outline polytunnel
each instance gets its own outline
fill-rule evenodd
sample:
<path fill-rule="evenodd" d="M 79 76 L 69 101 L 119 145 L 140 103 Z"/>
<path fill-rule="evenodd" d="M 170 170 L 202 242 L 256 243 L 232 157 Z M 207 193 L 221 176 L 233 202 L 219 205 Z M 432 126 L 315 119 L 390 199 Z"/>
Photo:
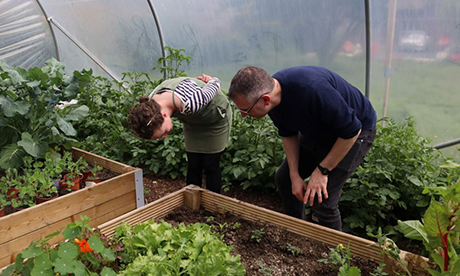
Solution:
<path fill-rule="evenodd" d="M 318 65 L 332 69 L 344 77 L 369 97 L 380 117 L 388 116 L 399 122 L 410 116 L 414 117 L 420 134 L 432 140 L 433 145 L 459 160 L 458 144 L 460 140 L 460 2 L 456 0 L 363 0 L 323 0 L 265 0 L 261 1 L 241 0 L 192 1 L 176 0 L 0 0 L 0 57 L 9 64 L 29 68 L 43 65 L 45 61 L 53 57 L 63 62 L 68 72 L 92 68 L 95 74 L 120 80 L 123 72 L 146 72 L 155 77 L 161 77 L 160 73 L 152 70 L 159 58 L 167 54 L 165 46 L 183 50 L 193 60 L 185 69 L 189 75 L 209 74 L 221 78 L 223 90 L 228 89 L 229 82 L 238 69 L 250 64 L 265 67 L 270 74 L 282 68 L 299 65 Z"/>

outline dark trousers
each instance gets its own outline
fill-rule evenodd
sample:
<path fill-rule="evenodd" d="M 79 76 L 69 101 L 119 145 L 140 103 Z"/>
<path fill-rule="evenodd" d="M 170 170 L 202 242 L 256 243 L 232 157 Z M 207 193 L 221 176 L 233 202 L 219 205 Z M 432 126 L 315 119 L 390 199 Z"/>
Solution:
<path fill-rule="evenodd" d="M 360 164 L 369 150 L 375 138 L 376 128 L 366 131 L 362 131 L 355 143 L 347 154 L 337 166 L 328 176 L 327 190 L 329 197 L 319 204 L 316 197 L 312 210 L 313 219 L 321 225 L 341 231 L 342 227 L 341 217 L 338 204 L 343 186 L 349 177 Z M 291 183 L 288 164 L 286 158 L 276 172 L 275 179 L 286 214 L 298 218 L 305 219 L 305 208 L 303 201 L 299 201 L 292 193 Z M 299 165 L 299 174 L 304 179 L 310 176 L 313 171 L 329 152 L 333 144 L 329 143 L 316 143 L 313 150 L 303 135 L 299 135 L 300 144 Z"/>
<path fill-rule="evenodd" d="M 186 181 L 187 185 L 193 184 L 202 187 L 202 174 L 204 169 L 205 174 L 206 184 L 206 188 L 211 191 L 218 193 L 220 193 L 221 189 L 221 175 L 220 160 L 222 152 L 213 154 L 195 153 L 187 152 L 188 162 L 188 167 Z"/>

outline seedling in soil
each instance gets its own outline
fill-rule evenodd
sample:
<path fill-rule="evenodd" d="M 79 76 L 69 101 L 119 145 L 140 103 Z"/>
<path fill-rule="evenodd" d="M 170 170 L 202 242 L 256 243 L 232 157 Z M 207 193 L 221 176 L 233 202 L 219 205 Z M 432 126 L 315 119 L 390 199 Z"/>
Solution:
<path fill-rule="evenodd" d="M 301 254 L 302 254 L 302 250 L 294 246 L 289 243 L 287 243 L 288 248 L 287 250 L 295 257 Z"/>
<path fill-rule="evenodd" d="M 317 261 L 319 262 L 336 266 L 339 268 L 339 275 L 360 275 L 360 270 L 356 267 L 350 265 L 351 261 L 352 261 L 350 248 L 349 245 L 345 248 L 341 243 L 335 248 L 330 248 L 330 252 L 327 259 L 321 259 Z"/>
<path fill-rule="evenodd" d="M 261 240 L 263 235 L 265 234 L 265 230 L 263 228 L 261 229 L 252 230 L 251 240 L 252 239 L 254 239 L 258 242 L 256 243 L 260 243 Z"/>
<path fill-rule="evenodd" d="M 267 267 L 266 268 L 264 264 L 259 264 L 259 272 L 260 272 L 264 275 L 272 275 L 273 271 L 273 270 Z"/>

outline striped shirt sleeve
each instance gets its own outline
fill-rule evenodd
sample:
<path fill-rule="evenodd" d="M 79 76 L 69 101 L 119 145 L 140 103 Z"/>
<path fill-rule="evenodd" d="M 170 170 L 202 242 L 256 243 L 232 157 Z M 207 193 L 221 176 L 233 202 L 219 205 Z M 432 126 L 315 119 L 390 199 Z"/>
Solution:
<path fill-rule="evenodd" d="M 198 86 L 195 82 L 189 79 L 184 80 L 176 87 L 175 92 L 181 99 L 183 103 L 183 108 L 181 113 L 187 115 L 192 114 L 197 112 L 209 103 L 220 89 L 220 81 L 218 78 L 214 77 L 202 88 Z"/>

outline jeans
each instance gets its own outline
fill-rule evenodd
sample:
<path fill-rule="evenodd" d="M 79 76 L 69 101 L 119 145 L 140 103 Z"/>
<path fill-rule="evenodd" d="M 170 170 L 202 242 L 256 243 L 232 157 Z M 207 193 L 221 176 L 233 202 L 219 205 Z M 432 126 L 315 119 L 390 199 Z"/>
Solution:
<path fill-rule="evenodd" d="M 342 229 L 342 222 L 338 203 L 340 199 L 342 188 L 350 176 L 360 164 L 369 150 L 375 138 L 376 128 L 366 131 L 362 131 L 354 144 L 347 154 L 337 166 L 331 172 L 328 176 L 327 190 L 329 197 L 319 204 L 316 197 L 312 209 L 312 215 L 314 220 L 321 225 L 341 231 Z M 305 219 L 305 205 L 292 194 L 291 183 L 289 172 L 289 168 L 286 158 L 276 172 L 275 179 L 286 214 L 298 218 Z M 300 176 L 304 179 L 310 176 L 313 171 L 329 152 L 333 144 L 329 143 L 317 143 L 313 149 L 306 146 L 308 142 L 302 134 L 299 135 L 300 144 L 299 165 L 298 169 Z"/>
<path fill-rule="evenodd" d="M 202 187 L 202 174 L 204 169 L 206 180 L 206 188 L 211 191 L 218 193 L 220 193 L 221 189 L 221 176 L 220 159 L 223 152 L 211 154 L 199 153 L 195 153 L 187 152 L 188 162 L 188 167 L 186 181 L 187 185 L 193 184 Z"/>

